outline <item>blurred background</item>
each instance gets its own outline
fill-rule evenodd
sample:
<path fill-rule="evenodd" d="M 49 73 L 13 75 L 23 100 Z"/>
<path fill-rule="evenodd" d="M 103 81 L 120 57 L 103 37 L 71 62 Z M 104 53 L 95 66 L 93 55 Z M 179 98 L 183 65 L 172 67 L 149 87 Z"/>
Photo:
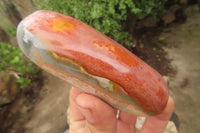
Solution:
<path fill-rule="evenodd" d="M 187 133 L 196 133 L 200 131 L 199 122 L 200 124 L 200 113 L 199 109 L 200 101 L 200 36 L 200 0 L 165 0 L 161 1 L 157 0 L 112 0 L 108 1 L 102 0 L 44 0 L 1 0 L 0 3 L 0 133 L 61 133 L 68 129 L 67 120 L 67 110 L 69 101 L 68 97 L 71 86 L 41 70 L 23 55 L 17 44 L 16 37 L 16 29 L 19 22 L 28 15 L 37 10 L 53 10 L 73 17 L 86 23 L 100 31 L 121 44 L 159 72 L 167 82 L 171 94 L 174 98 L 176 103 L 174 112 L 171 119 L 176 124 L 176 130 L 165 131 L 168 133 L 174 132 Z"/>

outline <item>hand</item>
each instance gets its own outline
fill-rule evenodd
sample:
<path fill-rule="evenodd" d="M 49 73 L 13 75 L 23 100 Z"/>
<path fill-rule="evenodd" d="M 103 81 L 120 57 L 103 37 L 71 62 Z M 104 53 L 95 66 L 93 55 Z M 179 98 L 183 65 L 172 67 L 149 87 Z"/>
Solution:
<path fill-rule="evenodd" d="M 70 95 L 70 133 L 135 133 L 135 125 L 137 116 L 131 115 L 127 113 L 121 111 L 120 114 L 119 119 L 116 119 L 116 109 L 115 109 L 100 99 L 92 95 L 87 94 L 80 90 L 72 87 Z M 141 133 L 162 133 L 165 129 L 174 108 L 174 101 L 172 97 L 169 97 L 168 103 L 166 107 L 162 113 L 156 116 L 151 116 L 147 117 L 145 122 L 140 132 Z"/>

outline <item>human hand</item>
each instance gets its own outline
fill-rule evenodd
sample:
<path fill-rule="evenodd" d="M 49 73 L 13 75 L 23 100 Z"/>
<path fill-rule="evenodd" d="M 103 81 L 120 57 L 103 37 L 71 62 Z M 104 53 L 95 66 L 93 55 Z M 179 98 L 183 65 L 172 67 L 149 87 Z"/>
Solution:
<path fill-rule="evenodd" d="M 131 115 L 127 113 L 123 112 L 120 112 L 119 119 L 116 119 L 116 114 L 117 110 L 112 107 L 97 97 L 93 96 L 73 87 L 72 88 L 70 94 L 70 128 L 69 132 L 72 133 L 135 133 L 135 127 L 137 116 Z M 169 120 L 174 108 L 174 101 L 172 97 L 169 97 L 169 99 L 166 107 L 162 113 L 156 116 L 151 116 L 147 117 L 145 122 L 141 130 L 140 129 L 140 133 L 161 133 L 164 131 Z"/>

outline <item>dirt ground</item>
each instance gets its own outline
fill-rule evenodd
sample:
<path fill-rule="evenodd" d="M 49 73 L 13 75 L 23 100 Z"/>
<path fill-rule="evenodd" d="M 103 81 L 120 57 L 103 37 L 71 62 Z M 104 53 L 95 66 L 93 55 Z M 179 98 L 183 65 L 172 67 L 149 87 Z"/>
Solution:
<path fill-rule="evenodd" d="M 200 107 L 200 44 L 200 13 L 195 11 L 195 6 L 192 11 L 190 16 L 184 24 L 177 26 L 172 26 L 164 31 L 160 36 L 164 38 L 165 43 L 168 44 L 164 48 L 168 53 L 168 58 L 173 60 L 171 63 L 173 67 L 177 72 L 175 77 L 169 79 L 169 86 L 173 96 L 174 96 L 176 105 L 175 106 L 175 111 L 174 111 L 177 115 L 179 119 L 179 125 L 180 123 L 179 132 L 182 133 L 198 133 L 200 130 L 200 125 L 199 127 L 200 120 L 199 115 L 200 117 L 199 105 Z"/>
<path fill-rule="evenodd" d="M 43 71 L 43 75 L 46 77 L 43 88 L 40 94 L 40 97 L 42 97 L 42 100 L 36 104 L 34 108 L 31 113 L 31 119 L 27 121 L 25 125 L 25 129 L 26 133 L 62 133 L 66 127 L 67 125 L 67 110 L 69 102 L 69 94 L 71 86 L 67 84 L 59 79 Z"/>

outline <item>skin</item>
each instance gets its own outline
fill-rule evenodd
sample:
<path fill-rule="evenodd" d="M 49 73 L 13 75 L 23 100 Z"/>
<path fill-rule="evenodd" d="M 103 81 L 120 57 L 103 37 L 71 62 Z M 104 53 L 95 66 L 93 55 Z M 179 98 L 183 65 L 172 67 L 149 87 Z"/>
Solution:
<path fill-rule="evenodd" d="M 70 133 L 123 133 L 135 133 L 135 125 L 137 116 L 131 115 L 124 112 L 120 112 L 120 114 L 119 119 L 116 119 L 116 109 L 115 109 L 100 99 L 92 95 L 86 93 L 76 88 L 72 87 L 70 94 Z M 169 120 L 174 108 L 174 101 L 172 97 L 170 96 L 168 100 L 168 102 L 165 108 L 162 113 L 156 116 L 151 116 L 147 117 L 145 122 L 140 132 L 141 133 L 161 133 L 164 131 Z"/>

